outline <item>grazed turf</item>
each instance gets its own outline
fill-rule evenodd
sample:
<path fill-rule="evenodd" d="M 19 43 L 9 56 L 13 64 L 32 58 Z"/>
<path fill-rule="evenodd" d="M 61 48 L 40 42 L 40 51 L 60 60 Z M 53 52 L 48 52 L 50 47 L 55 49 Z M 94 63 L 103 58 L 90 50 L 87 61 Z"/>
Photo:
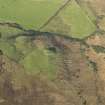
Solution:
<path fill-rule="evenodd" d="M 5 26 L 1 25 L 0 26 L 0 31 L 1 39 L 7 39 L 8 38 L 16 35 L 23 32 L 23 31 L 13 27 L 11 27 L 4 25 Z"/>
<path fill-rule="evenodd" d="M 52 32 L 64 34 L 69 36 L 69 35 L 75 38 L 83 38 L 89 35 L 96 30 L 96 26 L 93 23 L 89 17 L 89 14 L 86 14 L 86 13 L 75 0 L 72 0 L 56 17 L 60 17 L 59 18 L 57 21 L 57 19 L 52 20 L 46 27 L 41 30 L 46 31 L 50 31 L 48 32 L 52 31 Z M 63 21 L 62 22 L 58 22 L 58 21 L 59 20 Z M 61 26 L 64 26 L 62 29 Z"/>
<path fill-rule="evenodd" d="M 7 0 L 9 1 L 5 0 L 0 0 L 0 21 L 4 21 L 15 22 L 22 25 L 23 26 L 27 28 L 36 29 L 38 29 L 43 23 L 47 21 L 49 17 L 53 15 L 57 9 L 61 6 L 64 1 L 62 0 L 51 0 L 53 1 L 45 0 Z"/>

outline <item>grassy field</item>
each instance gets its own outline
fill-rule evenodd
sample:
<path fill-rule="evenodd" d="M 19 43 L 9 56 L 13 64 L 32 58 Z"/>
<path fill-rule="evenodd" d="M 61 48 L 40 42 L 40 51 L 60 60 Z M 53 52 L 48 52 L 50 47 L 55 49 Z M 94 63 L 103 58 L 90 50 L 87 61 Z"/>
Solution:
<path fill-rule="evenodd" d="M 84 9 L 79 6 L 81 5 L 77 5 L 79 4 L 74 0 L 72 0 L 58 15 L 54 20 L 51 20 L 53 21 L 49 23 L 46 27 L 41 30 L 46 31 L 52 31 L 52 32 L 64 34 L 69 35 L 76 38 L 81 38 L 85 37 L 89 35 L 96 30 L 96 28 L 95 24 L 91 21 L 94 17 L 93 18 L 91 13 L 87 14 L 86 13 L 84 10 L 85 8 Z M 89 14 L 91 15 L 89 17 Z M 87 8 L 86 10 L 87 12 Z M 56 19 L 57 18 L 59 19 Z M 65 27 L 62 27 L 63 26 Z"/>
<path fill-rule="evenodd" d="M 28 29 L 38 29 L 52 16 L 53 16 L 56 11 L 64 4 L 64 0 L 26 0 L 7 0 L 9 1 L 4 0 L 0 0 L 0 21 L 3 22 L 15 22 L 19 24 Z M 62 34 L 67 34 L 73 37 L 80 38 L 82 38 L 89 35 L 93 32 L 95 31 L 96 27 L 91 20 L 94 20 L 95 18 L 90 9 L 89 10 L 86 4 L 77 5 L 79 4 L 74 0 L 70 0 L 72 1 L 68 3 L 63 10 L 61 10 L 59 14 L 45 27 L 40 31 L 45 31 L 54 32 Z M 15 32 L 16 30 L 6 29 L 6 32 L 10 34 Z M 4 31 L 3 30 L 0 26 L 0 31 Z"/>
<path fill-rule="evenodd" d="M 6 21 L 15 22 L 22 25 L 23 26 L 27 28 L 33 29 L 37 29 L 49 19 L 49 17 L 51 17 L 59 7 L 63 4 L 64 0 L 0 0 L 0 21 Z"/>
<path fill-rule="evenodd" d="M 40 49 L 35 49 L 30 53 L 21 61 L 19 62 L 23 65 L 24 65 L 25 68 L 28 73 L 40 74 L 44 74 L 50 78 L 50 79 L 56 77 L 54 76 L 56 73 L 56 69 L 57 71 L 56 64 L 54 64 L 53 60 L 56 61 L 55 58 L 56 60 L 57 55 L 51 52 L 46 52 L 43 48 L 42 50 Z"/>

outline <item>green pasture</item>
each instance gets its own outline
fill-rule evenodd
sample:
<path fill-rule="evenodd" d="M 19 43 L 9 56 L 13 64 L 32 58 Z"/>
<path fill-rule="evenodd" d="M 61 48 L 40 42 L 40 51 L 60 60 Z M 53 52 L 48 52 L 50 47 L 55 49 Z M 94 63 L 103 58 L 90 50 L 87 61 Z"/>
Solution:
<path fill-rule="evenodd" d="M 91 20 L 95 19 L 94 14 L 93 16 L 91 12 L 89 12 L 89 9 L 82 7 L 74 0 L 70 0 L 72 1 L 69 3 L 68 4 L 58 15 L 59 16 L 54 17 L 56 18 L 50 22 L 47 26 L 42 29 L 42 31 L 49 31 L 49 32 L 51 31 L 56 33 L 60 33 L 66 35 L 76 38 L 83 38 L 93 33 L 96 29 L 96 27 L 93 21 Z"/>
<path fill-rule="evenodd" d="M 32 29 L 37 29 L 46 22 L 49 18 L 50 17 L 54 14 L 57 9 L 63 4 L 64 0 L 0 0 L 0 21 L 5 22 L 15 22 L 27 28 Z"/>
<path fill-rule="evenodd" d="M 12 59 L 16 60 L 24 67 L 27 72 L 40 74 L 41 73 L 46 75 L 52 79 L 55 75 L 57 69 L 56 60 L 56 58 L 60 55 L 56 52 L 51 51 L 48 49 L 43 47 L 37 48 L 37 46 L 33 45 L 32 41 L 29 37 L 23 36 L 19 36 L 15 39 L 9 40 L 9 37 L 11 37 L 15 35 L 20 35 L 24 32 L 14 27 L 10 27 L 6 25 L 0 25 L 0 49 L 3 51 L 4 55 L 5 55 Z M 4 22 L 17 23 L 21 25 L 23 27 L 27 29 L 33 29 L 38 30 L 50 17 L 54 15 L 54 14 L 64 2 L 66 0 L 0 0 L 0 22 Z M 66 5 L 58 14 L 58 15 L 43 28 L 39 31 L 51 32 L 58 33 L 62 35 L 65 35 L 76 38 L 83 38 L 93 33 L 96 29 L 96 27 L 94 23 L 95 18 L 90 9 L 89 10 L 86 6 L 82 7 L 74 0 L 70 0 L 72 1 Z"/>

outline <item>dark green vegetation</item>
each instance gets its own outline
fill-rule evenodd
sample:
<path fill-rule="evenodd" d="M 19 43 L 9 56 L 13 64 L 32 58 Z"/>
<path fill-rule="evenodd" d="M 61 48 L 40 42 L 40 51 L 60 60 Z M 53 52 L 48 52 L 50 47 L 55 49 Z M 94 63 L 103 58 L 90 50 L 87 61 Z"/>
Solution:
<path fill-rule="evenodd" d="M 105 53 L 105 47 L 99 46 L 92 46 L 94 50 L 98 53 Z"/>

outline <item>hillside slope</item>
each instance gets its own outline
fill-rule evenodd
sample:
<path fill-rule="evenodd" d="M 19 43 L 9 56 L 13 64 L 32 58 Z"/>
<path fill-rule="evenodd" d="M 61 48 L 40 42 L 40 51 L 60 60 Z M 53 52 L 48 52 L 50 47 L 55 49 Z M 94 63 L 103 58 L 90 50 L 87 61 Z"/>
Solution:
<path fill-rule="evenodd" d="M 35 43 L 33 45 L 37 47 L 33 49 L 39 48 L 40 50 L 43 49 L 48 49 L 48 52 L 45 51 L 45 54 L 49 54 L 50 56 L 54 53 L 55 54 L 53 59 L 49 59 L 49 62 L 52 61 L 56 62 L 57 68 L 53 68 L 54 72 L 52 72 L 48 69 L 45 71 L 43 64 L 43 57 L 40 57 L 37 55 L 40 59 L 36 59 L 41 61 L 39 62 L 41 63 L 33 62 L 30 60 L 28 65 L 34 64 L 35 65 L 32 73 L 27 73 L 27 70 L 30 72 L 31 67 L 26 69 L 24 65 L 13 59 L 6 57 L 4 53 L 0 57 L 1 72 L 0 83 L 1 84 L 0 89 L 1 94 L 0 95 L 0 103 L 3 105 L 12 104 L 19 105 L 17 104 L 28 105 L 34 105 L 35 102 L 36 104 L 37 105 L 45 105 L 49 104 L 56 105 L 69 105 L 67 104 L 74 105 L 72 104 L 78 105 L 82 105 L 80 104 L 87 105 L 85 104 L 90 105 L 90 104 L 95 105 L 100 105 L 98 104 L 104 105 L 105 95 L 103 91 L 104 87 L 104 77 L 103 72 L 100 65 L 98 67 L 97 63 L 99 62 L 94 61 L 93 56 L 93 52 L 92 54 L 90 48 L 94 46 L 89 41 L 94 38 L 89 37 L 89 38 L 84 40 L 80 40 L 58 35 L 57 34 L 53 35 L 50 33 L 43 33 L 37 32 L 32 35 L 26 32 L 25 34 L 13 37 L 11 37 L 6 40 L 14 40 L 21 37 L 25 37 L 25 41 L 30 41 L 31 38 L 31 43 Z M 24 52 L 24 50 L 25 46 L 22 46 L 22 50 L 18 51 L 23 51 L 25 56 L 29 55 L 30 51 L 28 52 Z M 104 62 L 100 59 L 101 60 L 96 60 L 100 62 L 102 61 L 104 66 Z M 37 73 L 35 72 L 39 70 L 40 71 L 41 69 L 41 72 Z M 54 57 L 57 53 L 59 56 Z M 43 68 L 38 68 L 38 65 Z M 98 54 L 96 51 L 96 56 L 98 56 Z M 50 68 L 50 66 L 46 67 Z M 24 41 L 23 38 L 22 41 Z M 27 51 L 26 48 L 25 51 Z M 51 78 L 48 77 L 50 76 Z"/>

